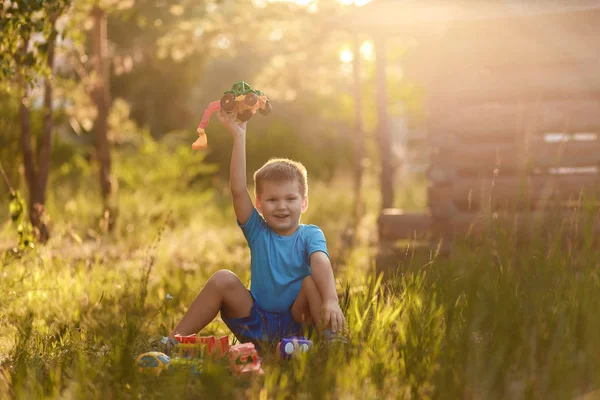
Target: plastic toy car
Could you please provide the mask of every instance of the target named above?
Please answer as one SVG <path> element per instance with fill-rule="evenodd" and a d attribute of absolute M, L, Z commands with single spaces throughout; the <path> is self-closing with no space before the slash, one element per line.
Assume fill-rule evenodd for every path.
<path fill-rule="evenodd" d="M 175 351 L 175 357 L 182 358 L 198 358 L 207 355 L 211 356 L 215 358 L 220 358 L 227 354 L 229 350 L 229 340 L 228 336 L 222 336 L 218 338 L 214 336 L 198 336 L 195 334 L 185 336 L 175 334 L 175 340 L 178 342 L 174 349 Z"/>
<path fill-rule="evenodd" d="M 183 335 L 178 334 L 174 335 L 175 340 L 180 343 L 196 343 L 197 336 L 196 334 L 192 334 L 184 336 L 184 335 Z"/>
<path fill-rule="evenodd" d="M 141 354 L 136 360 L 136 364 L 138 368 L 138 372 L 144 373 L 150 375 L 159 376 L 163 371 L 167 371 L 172 370 L 171 360 L 166 354 L 159 352 L 154 351 Z"/>
<path fill-rule="evenodd" d="M 249 120 L 257 110 L 263 115 L 267 115 L 271 112 L 272 108 L 271 104 L 262 91 L 253 89 L 249 84 L 243 81 L 233 83 L 231 90 L 225 92 L 220 101 L 220 107 L 228 113 L 237 112 L 237 118 L 243 122 Z"/>
<path fill-rule="evenodd" d="M 261 366 L 261 361 L 258 355 L 258 353 L 253 343 L 245 343 L 236 345 L 230 347 L 229 351 L 230 369 L 236 375 L 256 374 L 260 375 L 265 374 Z"/>
<path fill-rule="evenodd" d="M 308 351 L 313 348 L 313 342 L 310 340 L 303 337 L 291 337 L 282 339 L 280 343 L 277 346 L 276 354 L 282 359 L 288 359 L 294 356 Z"/>
<path fill-rule="evenodd" d="M 175 335 L 174 345 L 171 359 L 164 353 L 154 351 L 141 354 L 137 359 L 138 371 L 158 376 L 166 369 L 170 372 L 181 371 L 189 371 L 195 374 L 201 374 L 208 356 L 212 361 L 228 364 L 232 373 L 238 376 L 248 377 L 256 374 L 263 375 L 262 363 L 254 344 L 250 343 L 240 344 L 230 347 L 228 335 L 217 338 L 213 336 L 198 336 L 194 334 L 186 336 Z"/>
<path fill-rule="evenodd" d="M 205 149 L 208 144 L 205 129 L 209 122 L 211 115 L 217 110 L 222 109 L 229 114 L 235 113 L 238 120 L 243 122 L 247 121 L 258 111 L 265 116 L 271 112 L 272 108 L 270 101 L 262 91 L 254 89 L 246 82 L 241 81 L 233 84 L 231 89 L 224 92 L 220 100 L 211 102 L 205 110 L 201 121 L 197 129 L 198 134 L 198 138 L 192 145 L 192 149 L 197 150 Z"/>
<path fill-rule="evenodd" d="M 197 336 L 197 343 L 204 344 L 207 346 L 209 355 L 215 358 L 220 358 L 224 356 L 228 353 L 230 347 L 229 344 L 229 336 L 222 336 L 217 338 L 214 336 Z"/>

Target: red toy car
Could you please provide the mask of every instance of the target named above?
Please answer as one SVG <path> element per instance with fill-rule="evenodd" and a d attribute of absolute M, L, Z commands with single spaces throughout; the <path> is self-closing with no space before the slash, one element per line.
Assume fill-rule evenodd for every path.
<path fill-rule="evenodd" d="M 237 375 L 254 374 L 263 375 L 264 371 L 262 368 L 262 363 L 258 355 L 258 353 L 253 343 L 246 343 L 235 345 L 230 347 L 229 352 L 230 367 L 232 372 Z"/>

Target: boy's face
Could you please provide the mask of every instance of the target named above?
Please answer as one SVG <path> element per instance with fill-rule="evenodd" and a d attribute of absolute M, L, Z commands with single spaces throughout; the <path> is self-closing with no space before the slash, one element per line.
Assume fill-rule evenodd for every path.
<path fill-rule="evenodd" d="M 294 233 L 298 227 L 301 215 L 308 208 L 308 198 L 300 192 L 300 185 L 295 181 L 286 181 L 280 182 L 266 181 L 262 183 L 261 193 L 256 196 L 256 208 L 260 211 L 269 227 L 281 236 L 288 236 Z"/>

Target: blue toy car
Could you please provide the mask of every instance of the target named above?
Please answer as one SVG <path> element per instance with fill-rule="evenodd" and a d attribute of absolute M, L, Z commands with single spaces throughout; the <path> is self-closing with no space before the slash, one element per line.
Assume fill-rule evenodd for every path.
<path fill-rule="evenodd" d="M 282 359 L 288 359 L 298 354 L 306 352 L 313 348 L 313 342 L 310 340 L 303 337 L 291 337 L 282 339 L 281 341 L 277 346 L 277 352 L 278 356 Z"/>

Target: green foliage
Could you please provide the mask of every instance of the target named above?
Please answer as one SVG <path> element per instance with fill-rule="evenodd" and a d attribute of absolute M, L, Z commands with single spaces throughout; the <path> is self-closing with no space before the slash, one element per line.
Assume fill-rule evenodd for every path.
<path fill-rule="evenodd" d="M 0 10 L 0 30 L 3 34 L 0 38 L 0 81 L 6 79 L 10 80 L 16 72 L 22 74 L 28 81 L 33 82 L 39 74 L 49 74 L 46 64 L 49 39 L 55 38 L 58 34 L 55 25 L 56 18 L 71 4 L 70 0 L 45 1 L 41 0 L 6 0 Z M 43 34 L 44 40 L 32 40 L 36 34 Z"/>
<path fill-rule="evenodd" d="M 18 123 L 18 99 L 14 92 L 13 93 L 0 89 L 0 133 L 0 158 L 8 178 L 12 185 L 18 187 L 19 179 L 18 169 L 21 160 L 20 147 L 20 131 Z"/>
<path fill-rule="evenodd" d="M 22 251 L 26 249 L 33 248 L 35 247 L 33 229 L 27 217 L 26 208 L 26 202 L 18 191 L 16 191 L 10 194 L 9 203 L 9 215 L 12 222 L 16 229 L 19 240 L 18 241 L 18 251 Z"/>
<path fill-rule="evenodd" d="M 164 190 L 172 190 L 181 191 L 197 183 L 206 184 L 206 178 L 214 174 L 217 170 L 215 165 L 203 163 L 204 154 L 200 152 L 194 152 L 186 142 L 190 140 L 186 133 L 174 133 L 160 142 L 152 138 L 149 134 L 142 132 L 137 137 L 137 144 L 116 153 L 115 168 L 118 172 L 119 183 L 125 187 L 133 188 L 145 185 L 152 187 L 160 187 Z"/>

